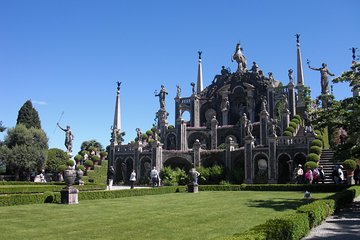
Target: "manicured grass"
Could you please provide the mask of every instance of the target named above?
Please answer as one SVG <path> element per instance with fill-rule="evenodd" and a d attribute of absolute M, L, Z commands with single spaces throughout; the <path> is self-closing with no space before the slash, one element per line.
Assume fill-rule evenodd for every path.
<path fill-rule="evenodd" d="M 200 192 L 196 194 L 180 193 L 122 198 L 115 199 L 82 201 L 77 205 L 44 204 L 4 207 L 0 207 L 0 238 L 9 240 L 14 239 L 122 239 L 130 240 L 137 239 L 211 239 L 219 237 L 232 235 L 264 222 L 268 219 L 293 210 L 304 203 L 302 192 L 272 192 L 229 191 L 225 192 Z M 314 198 L 323 198 L 332 194 L 331 193 L 312 194 Z"/>

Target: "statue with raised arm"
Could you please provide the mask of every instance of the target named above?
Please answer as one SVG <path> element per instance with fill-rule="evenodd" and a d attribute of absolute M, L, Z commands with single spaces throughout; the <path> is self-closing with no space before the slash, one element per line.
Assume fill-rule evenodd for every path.
<path fill-rule="evenodd" d="M 293 70 L 291 69 L 288 70 L 289 83 L 293 83 L 293 78 L 292 73 L 293 75 Z"/>
<path fill-rule="evenodd" d="M 326 64 L 324 63 L 322 63 L 322 67 L 320 68 L 314 68 L 310 66 L 310 62 L 308 61 L 307 60 L 308 66 L 309 68 L 313 70 L 320 71 L 321 77 L 321 94 L 329 94 L 329 83 L 328 76 L 336 76 L 333 74 L 329 71 Z"/>
<path fill-rule="evenodd" d="M 63 130 L 65 133 L 65 145 L 67 149 L 68 154 L 69 153 L 72 153 L 72 140 L 74 139 L 74 135 L 73 135 L 71 130 L 69 125 L 68 127 L 67 125 L 66 129 L 61 127 L 58 122 L 57 125 L 61 130 Z"/>
<path fill-rule="evenodd" d="M 168 95 L 168 93 L 164 85 L 161 85 L 161 89 L 159 93 L 157 95 L 157 91 L 155 91 L 155 96 L 158 96 L 159 97 L 160 107 L 161 109 L 165 109 L 166 104 L 165 101 L 166 95 Z"/>

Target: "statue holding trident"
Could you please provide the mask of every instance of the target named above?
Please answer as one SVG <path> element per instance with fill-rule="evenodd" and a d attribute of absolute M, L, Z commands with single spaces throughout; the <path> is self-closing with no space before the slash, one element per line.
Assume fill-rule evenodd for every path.
<path fill-rule="evenodd" d="M 71 154 L 72 153 L 72 149 L 73 145 L 72 144 L 72 140 L 74 139 L 74 135 L 73 135 L 71 130 L 69 125 L 68 127 L 67 125 L 66 129 L 62 128 L 59 124 L 58 122 L 57 125 L 59 128 L 65 132 L 65 145 L 67 149 L 67 153 Z"/>
<path fill-rule="evenodd" d="M 166 95 L 168 95 L 168 93 L 164 85 L 161 85 L 161 89 L 159 93 L 158 94 L 156 90 L 155 92 L 155 96 L 158 96 L 159 98 L 160 105 L 160 109 L 166 110 L 165 109 L 166 104 L 165 101 Z"/>
<path fill-rule="evenodd" d="M 329 94 L 329 88 L 328 83 L 329 85 L 328 75 L 332 76 L 336 76 L 333 74 L 329 71 L 326 64 L 324 63 L 322 63 L 322 67 L 320 68 L 314 68 L 310 66 L 310 62 L 311 61 L 307 60 L 308 67 L 313 70 L 320 71 L 321 77 L 321 94 L 325 94 L 325 95 Z"/>

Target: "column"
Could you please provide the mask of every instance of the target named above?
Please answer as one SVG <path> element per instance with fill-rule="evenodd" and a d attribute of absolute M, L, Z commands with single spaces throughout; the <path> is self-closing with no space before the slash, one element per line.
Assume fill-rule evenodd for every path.
<path fill-rule="evenodd" d="M 249 135 L 245 137 L 245 146 L 244 150 L 245 158 L 244 164 L 245 176 L 245 183 L 251 184 L 252 182 L 253 184 L 254 174 L 254 167 L 253 156 L 252 151 L 254 147 L 255 138 L 251 135 Z"/>
<path fill-rule="evenodd" d="M 268 182 L 269 184 L 273 183 L 277 183 L 278 173 L 278 165 L 276 157 L 276 149 L 277 137 L 275 136 L 269 136 L 268 140 L 269 144 L 269 159 L 268 178 Z"/>
<path fill-rule="evenodd" d="M 194 154 L 193 159 L 194 167 L 200 167 L 201 165 L 201 160 L 200 153 L 201 149 L 200 145 L 201 145 L 199 140 L 197 138 L 196 141 L 194 143 L 193 148 L 193 152 Z"/>
<path fill-rule="evenodd" d="M 217 132 L 218 122 L 216 118 L 216 117 L 215 115 L 211 121 L 211 149 L 217 149 Z"/>

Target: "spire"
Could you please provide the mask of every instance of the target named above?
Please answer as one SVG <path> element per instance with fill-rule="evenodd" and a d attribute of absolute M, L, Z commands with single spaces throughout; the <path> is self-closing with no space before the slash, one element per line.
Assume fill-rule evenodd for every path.
<path fill-rule="evenodd" d="M 301 53 L 300 48 L 300 44 L 299 40 L 300 34 L 296 34 L 297 42 L 297 86 L 304 86 L 304 79 L 302 63 Z"/>
<path fill-rule="evenodd" d="M 202 69 L 202 61 L 201 57 L 202 51 L 198 51 L 199 57 L 198 64 L 198 68 L 197 85 L 197 93 L 201 92 L 203 90 L 203 86 Z"/>
<path fill-rule="evenodd" d="M 118 143 L 117 138 L 119 133 L 120 135 L 121 127 L 121 119 L 120 102 L 120 87 L 121 83 L 119 80 L 117 83 L 117 93 L 115 107 L 114 118 L 114 122 L 112 128 L 113 133 L 112 135 L 112 139 L 115 144 L 117 144 Z"/>

